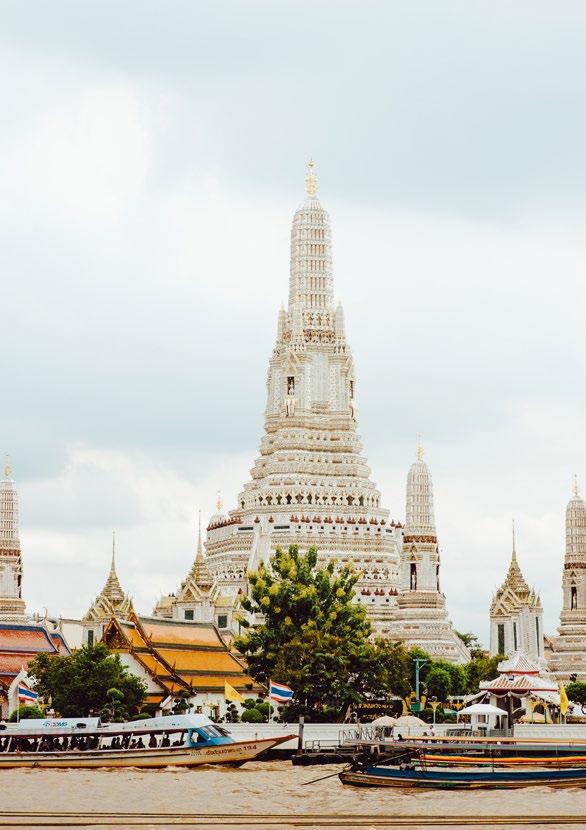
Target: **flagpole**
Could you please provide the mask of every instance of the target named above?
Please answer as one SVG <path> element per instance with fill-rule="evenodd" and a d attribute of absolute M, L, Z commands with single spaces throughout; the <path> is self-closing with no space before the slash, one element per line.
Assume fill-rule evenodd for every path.
<path fill-rule="evenodd" d="M 270 692 L 271 690 L 271 681 L 269 677 L 269 721 L 268 719 L 269 724 L 272 724 L 272 701 Z"/>

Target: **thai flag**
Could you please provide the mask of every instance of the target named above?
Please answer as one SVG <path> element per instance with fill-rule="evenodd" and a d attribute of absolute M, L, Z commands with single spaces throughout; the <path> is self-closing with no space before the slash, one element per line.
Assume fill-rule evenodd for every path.
<path fill-rule="evenodd" d="M 37 693 L 22 684 L 18 686 L 18 697 L 19 701 L 24 701 L 33 702 L 33 703 L 37 701 L 39 696 Z"/>
<path fill-rule="evenodd" d="M 278 703 L 287 703 L 291 701 L 294 695 L 294 691 L 289 687 L 285 685 L 270 681 L 269 688 L 269 697 L 274 701 Z"/>

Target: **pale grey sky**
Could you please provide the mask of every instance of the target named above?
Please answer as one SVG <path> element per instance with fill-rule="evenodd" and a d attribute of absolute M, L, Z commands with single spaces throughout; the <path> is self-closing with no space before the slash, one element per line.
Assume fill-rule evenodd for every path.
<path fill-rule="evenodd" d="M 542 592 L 547 630 L 553 631 L 559 611 L 564 512 L 574 471 L 586 481 L 584 283 L 586 212 L 586 51 L 586 8 L 580 2 L 281 2 L 13 2 L 1 0 L 0 80 L 3 120 L 0 136 L 0 270 L 3 331 L 0 446 L 11 454 L 20 492 L 25 565 L 24 588 L 29 606 L 67 615 L 81 614 L 105 581 L 112 528 L 117 530 L 120 576 L 141 610 L 149 611 L 159 592 L 173 590 L 190 567 L 197 509 L 210 513 L 218 487 L 231 507 L 252 463 L 261 436 L 265 378 L 280 303 L 287 297 L 289 229 L 292 213 L 303 195 L 304 164 L 311 154 L 317 159 L 320 195 L 332 218 L 336 293 L 343 304 L 358 371 L 359 423 L 371 467 L 394 518 L 404 515 L 404 484 L 418 433 L 422 433 L 436 488 L 436 514 L 443 553 L 444 586 L 454 624 L 486 636 L 490 592 L 504 577 L 510 554 L 510 519 L 516 516 L 519 561 L 527 580 Z"/>

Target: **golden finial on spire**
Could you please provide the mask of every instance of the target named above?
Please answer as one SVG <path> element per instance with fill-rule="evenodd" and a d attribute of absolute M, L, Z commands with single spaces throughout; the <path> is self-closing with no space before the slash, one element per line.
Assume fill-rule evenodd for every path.
<path fill-rule="evenodd" d="M 221 491 L 217 490 L 217 496 L 216 509 L 218 513 L 222 512 L 223 506 L 221 495 Z"/>
<path fill-rule="evenodd" d="M 515 558 L 516 554 L 516 546 L 515 527 L 515 521 L 516 520 L 512 519 L 512 553 Z"/>
<path fill-rule="evenodd" d="M 4 470 L 5 478 L 8 479 L 10 478 L 11 474 L 10 456 L 6 453 L 5 456 L 5 463 Z"/>
<path fill-rule="evenodd" d="M 115 569 L 115 530 L 113 530 L 112 533 L 112 557 L 111 568 L 113 572 Z"/>
<path fill-rule="evenodd" d="M 421 442 L 421 436 L 419 433 L 418 435 L 416 455 L 418 461 L 423 461 L 424 455 L 424 449 Z"/>
<path fill-rule="evenodd" d="M 574 474 L 573 480 L 573 484 L 574 496 L 578 498 L 580 494 L 579 495 L 579 490 L 577 474 Z"/>
<path fill-rule="evenodd" d="M 315 198 L 317 191 L 317 178 L 314 172 L 315 163 L 311 157 L 307 165 L 306 188 L 306 192 L 309 198 Z"/>

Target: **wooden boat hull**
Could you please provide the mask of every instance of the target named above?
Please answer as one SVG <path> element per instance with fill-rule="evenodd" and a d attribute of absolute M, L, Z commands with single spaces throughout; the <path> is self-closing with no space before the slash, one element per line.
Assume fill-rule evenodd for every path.
<path fill-rule="evenodd" d="M 0 768 L 87 768 L 122 767 L 157 768 L 172 766 L 190 767 L 209 764 L 242 764 L 257 757 L 264 752 L 298 736 L 289 735 L 281 737 L 198 747 L 188 747 L 184 746 L 148 749 L 131 749 L 65 752 L 29 752 L 0 753 Z"/>
<path fill-rule="evenodd" d="M 586 769 L 531 771 L 464 771 L 418 770 L 412 771 L 382 768 L 377 771 L 354 772 L 350 770 L 345 770 L 339 774 L 340 781 L 344 784 L 353 786 L 442 789 L 509 789 L 533 786 L 544 786 L 557 788 L 586 787 Z"/>
<path fill-rule="evenodd" d="M 563 767 L 577 768 L 586 766 L 586 755 L 540 755 L 504 756 L 499 755 L 494 757 L 470 755 L 454 755 L 423 753 L 420 757 L 422 761 L 428 764 L 447 766 L 463 766 L 467 765 L 489 767 L 493 766 L 504 767 L 525 767 L 529 766 L 558 768 Z"/>

